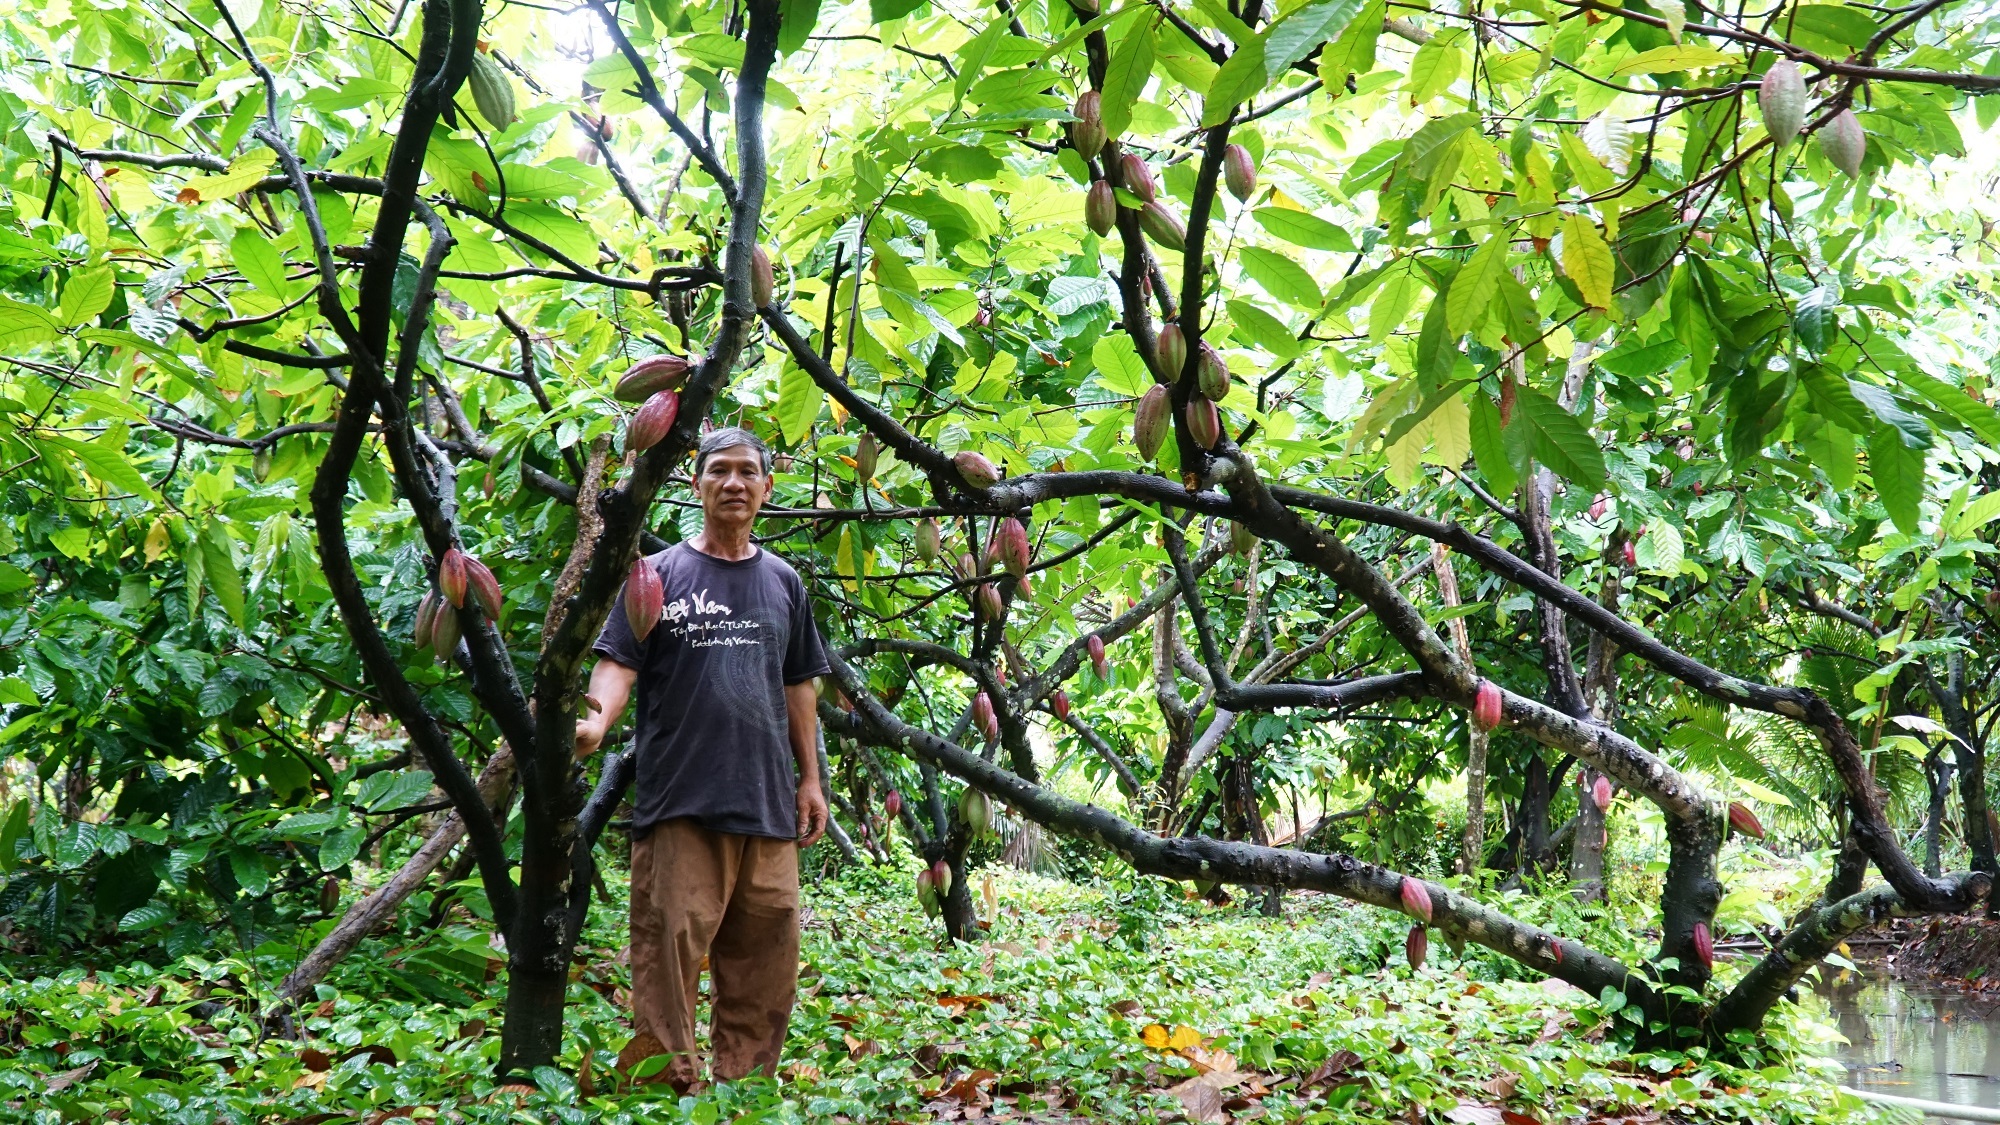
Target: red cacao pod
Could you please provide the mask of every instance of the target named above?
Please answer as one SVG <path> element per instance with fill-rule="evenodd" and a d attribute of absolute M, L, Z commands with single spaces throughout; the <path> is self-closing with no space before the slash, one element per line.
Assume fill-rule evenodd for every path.
<path fill-rule="evenodd" d="M 1589 516 L 1592 521 L 1602 521 L 1608 509 L 1608 497 L 1600 492 L 1593 500 L 1589 510 Z"/>
<path fill-rule="evenodd" d="M 1097 90 L 1088 90 L 1077 98 L 1072 114 L 1078 119 L 1070 125 L 1069 133 L 1072 146 L 1085 160 L 1094 159 L 1102 149 L 1107 139 L 1106 131 L 1101 116 L 1101 96 Z"/>
<path fill-rule="evenodd" d="M 1166 436 L 1171 405 L 1170 393 L 1164 385 L 1154 384 L 1135 403 L 1134 420 L 1134 443 L 1142 461 L 1150 461 L 1155 458 Z"/>
<path fill-rule="evenodd" d="M 987 457 L 975 451 L 965 450 L 954 455 L 954 464 L 962 480 L 974 490 L 983 490 L 990 487 L 1000 479 L 999 471 Z"/>
<path fill-rule="evenodd" d="M 1183 251 L 1185 244 L 1185 228 L 1180 218 L 1159 201 L 1149 201 L 1140 212 L 1140 225 L 1145 234 L 1162 247 L 1176 251 Z"/>
<path fill-rule="evenodd" d="M 678 356 L 662 354 L 646 358 L 631 366 L 620 378 L 614 390 L 614 397 L 624 402 L 643 403 L 661 391 L 680 389 L 693 367 L 688 361 Z"/>
<path fill-rule="evenodd" d="M 997 718 L 991 698 L 987 692 L 981 691 L 975 694 L 972 703 L 973 726 L 984 734 L 997 728 Z"/>
<path fill-rule="evenodd" d="M 629 628 L 636 639 L 643 642 L 660 620 L 664 606 L 663 584 L 655 567 L 646 557 L 636 559 L 628 575 L 623 592 L 623 604 Z"/>
<path fill-rule="evenodd" d="M 1156 338 L 1155 354 L 1158 372 L 1169 380 L 1177 380 L 1185 367 L 1187 355 L 1186 337 L 1179 325 L 1171 321 L 1162 326 Z"/>
<path fill-rule="evenodd" d="M 980 616 L 987 620 L 998 620 L 1004 615 L 1004 604 L 996 584 L 989 581 L 979 584 L 976 595 L 977 607 Z"/>
<path fill-rule="evenodd" d="M 1740 802 L 1731 802 L 1728 807 L 1728 819 L 1733 830 L 1741 834 L 1758 839 L 1765 838 L 1765 829 L 1752 810 Z"/>
<path fill-rule="evenodd" d="M 1157 194 L 1156 184 L 1146 163 L 1138 154 L 1129 152 L 1122 157 L 1119 166 L 1121 186 L 1144 203 L 1154 202 Z"/>
<path fill-rule="evenodd" d="M 1613 798 L 1613 785 L 1607 777 L 1600 775 L 1592 783 L 1592 798 L 1597 808 L 1601 811 L 1608 810 Z"/>
<path fill-rule="evenodd" d="M 1100 179 L 1092 183 L 1086 194 L 1085 207 L 1085 216 L 1087 224 L 1094 233 L 1101 237 L 1107 236 L 1115 226 L 1118 207 L 1114 190 L 1108 182 Z"/>
<path fill-rule="evenodd" d="M 1238 143 L 1226 146 L 1224 153 L 1223 172 L 1225 184 L 1232 195 L 1240 201 L 1248 202 L 1255 189 L 1256 181 L 1256 165 L 1248 149 Z"/>
<path fill-rule="evenodd" d="M 1031 550 L 1025 528 L 1019 519 L 1009 517 L 1000 524 L 996 538 L 1000 558 L 1007 570 L 1018 578 L 1025 576 L 1029 567 Z"/>
<path fill-rule="evenodd" d="M 643 452 L 664 439 L 678 417 L 680 395 L 675 391 L 662 390 L 649 397 L 627 424 L 626 435 L 627 450 Z"/>
<path fill-rule="evenodd" d="M 434 622 L 442 601 L 437 593 L 428 590 L 417 605 L 413 635 L 413 640 L 418 649 L 430 647 Z"/>
<path fill-rule="evenodd" d="M 1707 923 L 1696 922 L 1692 928 L 1691 939 L 1694 953 L 1705 969 L 1712 970 L 1714 965 L 1713 939 Z"/>
<path fill-rule="evenodd" d="M 1071 704 L 1064 690 L 1059 688 L 1052 693 L 1051 700 L 1052 711 L 1059 719 L 1067 721 L 1071 713 Z"/>
<path fill-rule="evenodd" d="M 451 547 L 442 557 L 438 570 L 438 583 L 445 599 L 454 607 L 463 607 L 467 588 L 466 554 L 457 547 Z"/>
<path fill-rule="evenodd" d="M 1427 959 L 1428 939 L 1425 927 L 1420 924 L 1411 926 L 1405 941 L 1406 961 L 1412 971 L 1421 969 Z"/>
<path fill-rule="evenodd" d="M 1490 731 L 1499 725 L 1503 710 L 1503 699 L 1501 689 L 1489 680 L 1482 679 L 1478 682 L 1472 716 L 1473 726 L 1482 731 Z"/>
<path fill-rule="evenodd" d="M 1094 632 L 1086 640 L 1086 650 L 1096 675 L 1101 679 L 1108 679 L 1108 659 L 1104 640 Z"/>
<path fill-rule="evenodd" d="M 939 859 L 933 864 L 931 871 L 933 882 L 938 894 L 941 899 L 948 896 L 953 884 L 953 874 L 950 866 L 944 859 Z"/>
<path fill-rule="evenodd" d="M 468 589 L 490 620 L 497 621 L 500 615 L 503 603 L 502 592 L 494 574 L 484 563 L 468 555 L 465 560 L 465 567 Z"/>
<path fill-rule="evenodd" d="M 887 819 L 894 820 L 899 814 L 902 808 L 903 800 L 899 790 L 891 789 L 885 797 L 884 802 L 884 814 Z"/>
<path fill-rule="evenodd" d="M 446 603 L 440 606 L 433 622 L 431 641 L 434 652 L 440 661 L 449 664 L 461 638 L 461 623 L 457 611 Z"/>
<path fill-rule="evenodd" d="M 756 308 L 763 308 L 771 304 L 775 294 L 775 278 L 772 260 L 762 246 L 754 246 L 752 253 L 751 284 L 753 302 Z"/>
<path fill-rule="evenodd" d="M 1221 423 L 1219 413 L 1213 401 L 1197 396 L 1189 400 L 1185 412 L 1189 433 L 1197 445 L 1204 450 L 1213 449 L 1221 440 Z"/>
<path fill-rule="evenodd" d="M 1227 396 L 1230 388 L 1230 373 L 1226 362 L 1217 349 L 1204 340 L 1200 346 L 1200 361 L 1198 367 L 1198 382 L 1202 396 L 1219 403 Z"/>
<path fill-rule="evenodd" d="M 1404 911 L 1424 923 L 1431 923 L 1433 916 L 1433 905 L 1426 885 L 1420 880 L 1405 875 L 1401 881 L 1400 893 Z"/>
<path fill-rule="evenodd" d="M 1623 547 L 1623 558 L 1624 564 L 1628 569 L 1637 567 L 1636 548 L 1634 541 L 1627 540 Z"/>

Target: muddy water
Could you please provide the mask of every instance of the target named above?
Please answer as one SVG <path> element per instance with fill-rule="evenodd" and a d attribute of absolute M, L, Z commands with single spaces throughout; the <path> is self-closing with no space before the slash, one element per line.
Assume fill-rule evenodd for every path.
<path fill-rule="evenodd" d="M 1846 973 L 1819 988 L 1830 1004 L 1840 1031 L 1850 1042 L 1835 1055 L 1849 1070 L 1845 1084 L 1863 1090 L 1970 1106 L 2000 1109 L 2000 999 L 1914 982 L 1899 981 L 1882 974 Z"/>

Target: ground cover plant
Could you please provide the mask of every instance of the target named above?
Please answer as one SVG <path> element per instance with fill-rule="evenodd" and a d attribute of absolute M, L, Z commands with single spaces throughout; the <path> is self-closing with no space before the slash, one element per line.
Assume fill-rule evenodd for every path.
<path fill-rule="evenodd" d="M 898 865 L 951 939 L 980 941 L 979 873 L 999 862 L 1104 878 L 1103 861 L 1283 911 L 1286 890 L 1313 889 L 1397 916 L 1407 959 L 1465 943 L 1625 1011 L 1634 1050 L 1756 1055 L 1812 968 L 1872 921 L 1983 908 L 1996 864 L 1984 750 L 2000 715 L 1990 133 L 2000 86 L 1988 4 L 1795 4 L 1737 13 L 1673 0 L 1522 0 L 1492 8 L 1377 3 L 680 3 L 103 3 L 13 3 L 0 27 L 0 720 L 0 902 L 24 957 L 140 947 L 173 958 L 288 946 L 295 956 L 243 1017 L 285 1036 L 372 934 L 417 901 L 499 962 L 494 1081 L 537 1074 L 578 1050 L 565 1014 L 579 941 L 607 916 L 600 857 L 632 776 L 629 754 L 573 760 L 587 654 L 639 551 L 686 538 L 698 517 L 677 475 L 704 426 L 743 422 L 782 451 L 764 542 L 804 574 L 836 659 L 821 706 L 842 863 Z M 1622 833 L 1652 842 L 1642 912 L 1617 931 L 1544 907 L 1606 898 L 1606 846 Z M 1770 837 L 1822 887 L 1779 906 L 1719 866 L 1729 841 Z M 1716 950 L 1756 928 L 1756 964 L 1718 979 Z"/>
<path fill-rule="evenodd" d="M 1763 1060 L 1769 1069 L 1694 1055 L 1632 1054 L 1632 1026 L 1593 996 L 1525 980 L 1476 947 L 1413 971 L 1403 962 L 1401 926 L 1326 896 L 1299 899 L 1284 919 L 1206 904 L 1163 881 L 1085 887 L 1002 871 L 986 940 L 949 944 L 913 901 L 910 879 L 862 869 L 810 892 L 806 984 L 781 1087 L 756 1079 L 682 1099 L 658 1087 L 622 1087 L 612 1063 L 628 1030 L 616 998 L 628 977 L 616 960 L 621 928 L 607 921 L 586 931 L 572 994 L 574 1037 L 558 1063 L 511 1084 L 490 1073 L 501 1044 L 480 1029 L 503 1012 L 500 986 L 487 980 L 485 934 L 465 925 L 429 930 L 419 909 L 333 972 L 301 1019 L 302 1039 L 270 1037 L 225 998 L 269 994 L 296 951 L 280 942 L 239 956 L 191 956 L 159 969 L 133 962 L 4 980 L 0 1002 L 14 1045 L 0 1071 L 0 1096 L 13 1120 L 162 1122 L 294 1120 L 653 1121 L 1158 1120 L 1163 1113 L 1216 1121 L 1227 1110 L 1271 1121 L 1372 1121 L 1461 1108 L 1635 1120 L 1818 1122 L 1857 1120 L 1858 1102 L 1794 1062 L 1829 1032 L 1810 1018 L 1785 1025 Z"/>

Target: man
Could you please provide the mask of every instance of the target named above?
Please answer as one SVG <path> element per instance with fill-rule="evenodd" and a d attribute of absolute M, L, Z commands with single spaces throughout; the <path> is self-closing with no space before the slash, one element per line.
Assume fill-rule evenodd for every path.
<path fill-rule="evenodd" d="M 637 761 L 631 868 L 630 958 L 636 1035 L 620 1057 L 625 1066 L 660 1053 L 673 1057 L 662 1077 L 684 1093 L 700 1080 L 694 1012 L 703 958 L 711 971 L 713 1075 L 720 1081 L 776 1071 L 794 1001 L 798 969 L 798 852 L 820 839 L 829 815 L 818 775 L 814 679 L 830 671 L 803 584 L 791 566 L 752 543 L 754 519 L 773 488 L 770 452 L 754 434 L 734 427 L 713 431 L 699 443 L 693 478 L 703 509 L 703 530 L 696 538 L 646 558 L 664 583 L 663 616 L 642 642 L 635 638 L 620 598 L 599 638 L 589 693 L 602 707 L 577 723 L 577 754 L 596 750 L 638 686 L 634 741 Z"/>

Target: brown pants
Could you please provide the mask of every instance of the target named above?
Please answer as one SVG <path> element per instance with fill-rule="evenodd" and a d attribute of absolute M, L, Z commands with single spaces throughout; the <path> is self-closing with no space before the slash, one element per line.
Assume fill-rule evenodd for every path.
<path fill-rule="evenodd" d="M 756 1071 L 775 1076 L 795 998 L 799 954 L 797 849 L 794 841 L 713 832 L 686 818 L 658 823 L 632 847 L 630 940 L 631 990 L 637 1034 L 624 1053 L 630 1063 L 653 1053 L 670 1054 L 674 1061 L 660 1076 L 684 1091 L 701 1077 L 694 1021 L 699 977 L 705 957 L 711 976 L 711 1032 L 714 1078 L 732 1081 Z"/>

